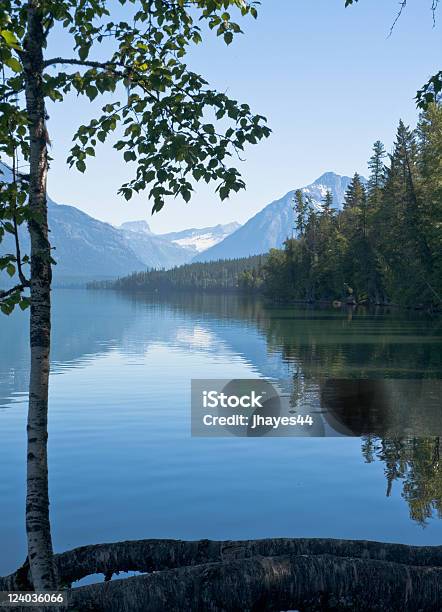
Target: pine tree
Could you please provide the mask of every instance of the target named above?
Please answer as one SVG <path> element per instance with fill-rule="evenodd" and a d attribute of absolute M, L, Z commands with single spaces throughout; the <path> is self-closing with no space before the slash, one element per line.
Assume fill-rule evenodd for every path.
<path fill-rule="evenodd" d="M 298 190 L 295 192 L 294 201 L 295 223 L 295 229 L 299 237 L 304 235 L 307 221 L 308 207 L 303 194 L 302 190 Z"/>
<path fill-rule="evenodd" d="M 420 299 L 425 292 L 428 260 L 427 253 L 428 249 L 420 229 L 419 217 L 422 204 L 418 191 L 420 183 L 419 154 L 415 133 L 400 120 L 385 184 L 383 209 L 380 213 L 380 223 L 384 228 L 382 238 L 378 246 L 384 257 L 385 268 L 384 273 L 387 279 L 387 291 L 394 300 L 409 302 Z"/>
<path fill-rule="evenodd" d="M 422 115 L 418 127 L 418 142 L 420 150 L 420 159 L 419 164 L 421 176 L 422 205 L 419 209 L 419 229 L 428 247 L 429 252 L 428 263 L 428 281 L 433 300 L 440 303 L 442 299 L 442 157 L 442 103 L 432 103 Z"/>
<path fill-rule="evenodd" d="M 361 209 L 365 207 L 366 201 L 366 191 L 359 174 L 355 173 L 353 178 L 348 188 L 345 196 L 344 207 L 346 209 L 357 208 Z"/>
<path fill-rule="evenodd" d="M 368 201 L 370 208 L 377 208 L 380 206 L 380 202 L 382 195 L 382 190 L 385 184 L 386 176 L 386 168 L 383 160 L 386 158 L 386 152 L 383 143 L 379 140 L 374 143 L 373 150 L 373 154 L 368 163 L 368 166 L 370 170 L 370 175 L 367 187 L 368 187 L 367 192 Z"/>
<path fill-rule="evenodd" d="M 372 155 L 368 162 L 368 166 L 370 170 L 370 174 L 367 186 L 366 240 L 365 243 L 366 254 L 365 261 L 367 273 L 367 292 L 369 300 L 377 304 L 382 303 L 386 301 L 382 273 L 382 261 L 381 250 L 377 248 L 379 237 L 383 235 L 383 229 L 379 213 L 382 208 L 387 169 L 384 161 L 387 156 L 383 143 L 379 140 L 374 143 Z"/>
<path fill-rule="evenodd" d="M 328 190 L 323 200 L 321 205 L 323 214 L 327 217 L 331 217 L 333 213 L 333 198 L 332 191 Z"/>

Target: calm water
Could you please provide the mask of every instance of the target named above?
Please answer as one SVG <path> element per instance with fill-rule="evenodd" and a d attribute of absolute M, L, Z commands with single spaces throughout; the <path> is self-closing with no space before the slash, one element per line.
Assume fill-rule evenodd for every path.
<path fill-rule="evenodd" d="M 410 397 L 404 398 L 405 406 L 419 406 L 419 384 L 442 376 L 442 320 L 416 315 L 268 308 L 258 301 L 224 297 L 177 297 L 161 302 L 106 292 L 55 290 L 50 411 L 50 488 L 54 543 L 57 551 L 88 543 L 136 538 L 246 538 L 286 536 L 362 538 L 411 543 L 442 543 L 442 524 L 436 513 L 442 506 L 442 480 L 436 439 L 407 442 L 388 439 L 328 438 L 190 439 L 190 378 L 284 378 L 294 395 L 304 394 L 305 401 L 318 402 L 314 390 L 299 386 L 300 373 L 316 382 L 328 377 L 356 377 L 416 381 Z M 28 372 L 27 313 L 16 312 L 10 319 L 0 318 L 0 574 L 14 570 L 25 558 L 24 511 L 26 393 Z"/>

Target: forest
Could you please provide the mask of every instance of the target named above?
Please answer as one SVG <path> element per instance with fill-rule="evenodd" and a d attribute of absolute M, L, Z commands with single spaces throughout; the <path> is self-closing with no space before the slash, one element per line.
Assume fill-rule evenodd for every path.
<path fill-rule="evenodd" d="M 113 285 L 117 289 L 154 291 L 181 290 L 238 291 L 260 293 L 282 301 L 343 301 L 347 303 L 397 304 L 416 307 L 440 308 L 442 291 L 442 105 L 439 101 L 431 104 L 421 115 L 417 128 L 413 130 L 400 121 L 392 153 L 388 155 L 382 142 L 375 142 L 369 164 L 370 174 L 367 182 L 356 173 L 347 191 L 342 210 L 336 210 L 331 193 L 327 193 L 321 205 L 314 203 L 300 189 L 296 192 L 293 204 L 293 228 L 287 228 L 295 237 L 288 237 L 282 249 L 272 249 L 268 254 L 242 259 L 190 264 L 168 271 L 148 271 L 117 280 Z"/>
<path fill-rule="evenodd" d="M 99 281 L 88 284 L 89 288 L 112 288 L 124 290 L 140 290 L 150 292 L 157 292 L 198 290 L 216 292 L 236 292 L 242 288 L 247 289 L 248 287 L 246 279 L 252 279 L 251 290 L 260 287 L 260 279 L 263 275 L 263 269 L 267 256 L 263 254 L 246 258 L 242 258 L 212 262 L 187 264 L 168 270 L 149 270 L 145 272 L 134 273 L 126 277 L 113 281 Z"/>
<path fill-rule="evenodd" d="M 301 192 L 296 193 L 294 205 L 294 222 L 298 238 L 286 240 L 284 251 L 271 251 L 264 270 L 266 291 L 284 297 L 313 301 L 319 299 L 344 299 L 357 302 L 366 301 L 377 304 L 396 303 L 410 305 L 441 305 L 442 288 L 442 105 L 434 102 L 421 116 L 417 128 L 413 131 L 400 121 L 392 153 L 387 155 L 383 144 L 379 141 L 374 144 L 373 153 L 369 161 L 370 176 L 366 186 L 356 173 L 346 194 L 343 210 L 335 214 L 330 193 L 325 197 L 320 210 L 315 210 Z"/>

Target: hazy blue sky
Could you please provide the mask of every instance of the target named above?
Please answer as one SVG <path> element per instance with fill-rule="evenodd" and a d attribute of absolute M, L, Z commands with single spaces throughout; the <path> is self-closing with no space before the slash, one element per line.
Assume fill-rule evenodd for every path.
<path fill-rule="evenodd" d="M 212 187 L 200 186 L 189 204 L 179 200 L 171 201 L 161 212 L 152 217 L 146 195 L 139 195 L 128 204 L 116 194 L 119 185 L 131 176 L 132 168 L 108 145 L 102 145 L 85 175 L 69 169 L 65 161 L 72 135 L 77 125 L 90 119 L 96 106 L 73 96 L 64 104 L 52 105 L 49 109 L 53 159 L 49 182 L 49 194 L 59 203 L 71 204 L 100 219 L 116 224 L 128 220 L 147 219 L 154 231 L 159 232 L 224 223 L 234 220 L 244 222 L 267 204 L 292 189 L 308 184 L 324 172 L 331 170 L 341 174 L 366 173 L 366 163 L 373 142 L 380 138 L 390 150 L 399 117 L 414 125 L 418 118 L 413 97 L 417 89 L 441 67 L 441 23 L 432 28 L 431 0 L 412 0 L 390 38 L 387 34 L 399 7 L 398 0 L 362 0 L 355 7 L 344 9 L 344 0 L 262 0 L 259 18 L 243 20 L 244 35 L 237 38 L 229 48 L 212 35 L 193 51 L 189 63 L 191 68 L 202 73 L 211 84 L 243 102 L 248 102 L 254 111 L 267 116 L 274 134 L 264 143 L 247 149 L 245 162 L 239 166 L 247 183 L 247 190 L 220 204 Z M 61 37 L 54 46 L 61 46 Z"/>

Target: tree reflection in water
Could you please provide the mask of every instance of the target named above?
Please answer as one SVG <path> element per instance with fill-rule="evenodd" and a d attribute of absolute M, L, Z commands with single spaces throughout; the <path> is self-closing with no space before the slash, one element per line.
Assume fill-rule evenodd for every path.
<path fill-rule="evenodd" d="M 435 516 L 442 519 L 442 473 L 440 461 L 440 437 L 412 438 L 383 438 L 375 436 L 364 436 L 362 446 L 362 453 L 367 463 L 371 463 L 377 460 L 381 461 L 386 465 L 384 470 L 387 482 L 387 496 L 391 495 L 394 481 L 399 481 L 402 486 L 402 496 L 409 506 L 410 518 L 424 526 L 428 520 Z"/>

